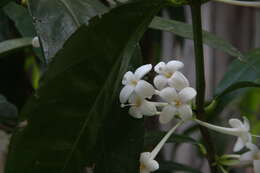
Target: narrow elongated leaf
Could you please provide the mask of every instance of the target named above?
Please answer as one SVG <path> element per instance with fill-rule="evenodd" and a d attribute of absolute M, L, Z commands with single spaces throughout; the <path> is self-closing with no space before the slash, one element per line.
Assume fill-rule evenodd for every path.
<path fill-rule="evenodd" d="M 250 51 L 244 55 L 246 57 L 245 61 L 235 60 L 233 62 L 230 66 L 222 81 L 219 84 L 215 92 L 215 99 L 216 97 L 218 103 L 218 107 L 215 109 L 223 109 L 223 105 L 225 105 L 232 101 L 237 96 L 243 94 L 244 92 L 248 90 L 245 88 L 252 87 L 259 87 L 260 85 L 260 49 L 257 49 Z"/>
<path fill-rule="evenodd" d="M 14 39 L 1 42 L 0 43 L 0 57 L 2 57 L 14 51 L 16 51 L 23 48 L 32 46 L 32 38 L 20 38 L 18 39 Z"/>
<path fill-rule="evenodd" d="M 241 85 L 241 87 L 247 86 L 249 85 L 242 85 L 251 83 L 252 85 L 257 84 L 259 84 L 260 76 L 260 69 L 259 71 L 260 65 L 260 49 L 255 49 L 245 54 L 245 58 L 246 56 L 247 58 L 244 63 L 238 60 L 234 60 L 234 61 L 230 66 L 222 81 L 221 81 L 216 90 L 216 95 L 220 95 L 222 93 L 227 89 L 233 85 L 237 85 L 238 86 L 238 81 Z M 235 87 L 235 89 L 239 88 L 239 87 Z"/>
<path fill-rule="evenodd" d="M 163 30 L 164 31 L 171 32 L 179 36 L 189 39 L 193 39 L 193 34 L 192 25 L 177 21 L 173 20 L 166 19 L 158 17 L 155 17 L 150 26 L 151 29 Z M 241 58 L 242 56 L 243 58 L 243 54 L 228 42 L 221 38 L 217 36 L 206 31 L 203 31 L 203 40 L 204 44 L 206 44 L 212 47 L 220 50 L 232 56 Z"/>
<path fill-rule="evenodd" d="M 151 132 L 147 132 L 145 133 L 144 148 L 148 148 L 150 146 L 154 146 L 159 143 L 162 138 L 164 137 L 167 132 L 157 131 L 153 131 Z M 179 143 L 188 143 L 197 144 L 197 141 L 194 139 L 188 136 L 176 134 L 173 134 L 167 141 L 167 142 L 172 143 L 172 142 Z"/>
<path fill-rule="evenodd" d="M 57 51 L 62 47 L 64 43 L 75 30 L 80 27 L 81 24 L 88 23 L 89 19 L 96 15 L 100 15 L 107 11 L 106 7 L 98 0 L 53 0 L 49 1 L 43 0 L 29 0 L 29 7 L 33 17 L 34 17 L 35 26 L 38 34 L 41 38 L 42 44 L 44 50 L 45 58 L 49 59 L 54 56 Z"/>
<path fill-rule="evenodd" d="M 141 0 L 117 7 L 104 15 L 100 18 L 93 19 L 88 26 L 83 26 L 67 41 L 62 50 L 58 53 L 47 72 L 43 83 L 34 97 L 31 98 L 27 105 L 23 110 L 21 116 L 21 122 L 29 122 L 23 128 L 17 129 L 12 139 L 11 146 L 6 169 L 6 173 L 28 173 L 63 172 L 74 173 L 81 172 L 83 167 L 87 164 L 93 164 L 97 163 L 101 170 L 110 170 L 106 173 L 113 172 L 128 173 L 137 172 L 137 168 L 140 150 L 142 146 L 142 122 L 133 119 L 129 116 L 123 114 L 118 99 L 119 88 L 123 74 L 127 70 L 131 57 L 135 55 L 139 40 L 154 16 L 166 1 L 158 0 Z M 107 138 L 102 142 L 109 143 L 108 147 L 114 143 L 119 148 L 96 148 L 103 135 Z M 106 169 L 102 157 L 105 155 L 111 159 L 110 169 Z M 110 141 L 108 134 L 115 131 L 119 133 L 112 139 L 118 141 Z M 109 156 L 102 152 L 108 150 L 111 152 Z M 121 158 L 123 155 L 130 158 Z M 104 130 L 112 130 L 109 132 L 104 132 Z M 120 159 L 121 163 L 115 162 Z M 120 140 L 125 138 L 125 142 Z M 130 163 L 128 166 L 126 162 Z"/>
<path fill-rule="evenodd" d="M 198 170 L 193 168 L 186 165 L 174 162 L 168 161 L 164 161 L 166 162 L 160 162 L 160 167 L 158 171 L 155 171 L 159 173 L 162 171 L 182 171 L 190 173 L 202 173 Z"/>

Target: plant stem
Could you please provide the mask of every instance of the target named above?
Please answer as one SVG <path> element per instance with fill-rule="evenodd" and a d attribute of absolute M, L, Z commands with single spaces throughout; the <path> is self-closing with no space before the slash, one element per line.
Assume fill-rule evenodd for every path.
<path fill-rule="evenodd" d="M 197 118 L 203 121 L 205 117 L 204 103 L 205 95 L 205 79 L 204 64 L 203 45 L 202 34 L 201 13 L 201 1 L 199 0 L 191 0 L 191 5 L 192 21 L 193 27 L 194 41 L 195 55 L 196 77 L 196 88 L 198 93 L 196 99 L 197 114 Z M 200 126 L 200 131 L 202 135 L 203 139 L 207 152 L 207 157 L 211 171 L 213 173 L 217 173 L 218 169 L 216 165 L 214 167 L 215 159 L 215 150 L 209 133 L 208 129 L 202 126 Z"/>

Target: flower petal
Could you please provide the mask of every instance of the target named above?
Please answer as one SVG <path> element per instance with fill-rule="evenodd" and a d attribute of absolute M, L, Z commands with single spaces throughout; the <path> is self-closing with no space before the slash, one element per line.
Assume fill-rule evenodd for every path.
<path fill-rule="evenodd" d="M 166 65 L 167 70 L 172 73 L 173 73 L 178 70 L 184 67 L 184 65 L 181 61 L 171 60 L 173 61 L 169 61 Z"/>
<path fill-rule="evenodd" d="M 130 81 L 134 79 L 134 75 L 133 72 L 129 71 L 125 73 L 123 79 L 122 80 L 122 84 L 124 85 L 128 85 L 126 84 L 130 83 Z"/>
<path fill-rule="evenodd" d="M 250 124 L 248 119 L 246 118 L 248 117 L 243 117 L 243 124 L 245 128 L 245 129 L 249 131 L 250 129 Z"/>
<path fill-rule="evenodd" d="M 165 76 L 161 75 L 157 75 L 154 79 L 153 81 L 156 88 L 159 88 L 157 89 L 161 90 L 167 86 L 168 80 Z"/>
<path fill-rule="evenodd" d="M 140 66 L 142 67 L 137 68 L 134 75 L 135 75 L 137 79 L 140 79 L 144 76 L 151 71 L 152 67 L 152 65 L 151 64 L 147 64 L 145 65 Z"/>
<path fill-rule="evenodd" d="M 149 161 L 151 157 L 151 153 L 149 152 L 142 152 L 140 155 L 140 162 L 143 163 L 148 162 Z"/>
<path fill-rule="evenodd" d="M 238 119 L 230 119 L 229 122 L 230 126 L 234 128 L 239 128 L 243 127 L 243 123 Z"/>
<path fill-rule="evenodd" d="M 178 112 L 180 116 L 183 120 L 185 120 L 192 117 L 192 110 L 190 106 L 185 104 L 179 107 L 178 108 Z"/>
<path fill-rule="evenodd" d="M 166 64 L 164 62 L 160 62 L 154 67 L 154 71 L 158 73 L 159 74 L 161 74 L 164 70 L 165 72 Z"/>
<path fill-rule="evenodd" d="M 136 118 L 141 119 L 143 116 L 140 110 L 141 109 L 139 109 L 135 107 L 131 107 L 129 110 L 129 114 L 133 117 Z"/>
<path fill-rule="evenodd" d="M 156 106 L 152 103 L 145 100 L 143 100 L 143 101 L 139 109 L 140 109 L 141 113 L 144 115 L 151 116 L 156 114 L 157 112 Z"/>
<path fill-rule="evenodd" d="M 173 87 L 180 91 L 181 90 L 184 88 L 189 86 L 189 82 L 187 78 L 180 72 L 176 71 L 169 80 L 168 84 L 172 87 Z"/>
<path fill-rule="evenodd" d="M 245 145 L 245 144 L 241 138 L 239 136 L 234 146 L 233 151 L 236 152 L 241 150 Z"/>
<path fill-rule="evenodd" d="M 179 92 L 179 99 L 180 99 L 182 103 L 186 103 L 190 101 L 195 97 L 197 93 L 196 90 L 190 87 L 187 87 L 183 89 Z"/>
<path fill-rule="evenodd" d="M 253 161 L 254 173 L 260 173 L 260 160 L 255 160 Z"/>
<path fill-rule="evenodd" d="M 140 80 L 137 84 L 135 88 L 135 92 L 138 93 L 136 94 L 142 98 L 151 98 L 152 96 L 155 92 L 155 90 L 151 84 L 143 80 Z"/>
<path fill-rule="evenodd" d="M 174 116 L 176 113 L 176 109 L 172 106 L 168 106 L 164 107 L 159 117 L 159 119 L 160 123 L 164 124 L 167 123 L 172 120 Z"/>
<path fill-rule="evenodd" d="M 146 165 L 145 165 L 148 170 L 152 172 L 157 170 L 158 168 L 159 170 L 159 165 L 157 161 L 155 160 L 150 160 L 149 163 L 148 161 Z"/>
<path fill-rule="evenodd" d="M 242 154 L 239 159 L 241 161 L 250 161 L 254 160 L 253 156 L 254 158 L 254 152 L 250 151 L 247 152 Z"/>
<path fill-rule="evenodd" d="M 135 87 L 131 85 L 128 85 L 124 86 L 120 93 L 119 98 L 121 103 L 126 103 L 130 96 L 133 92 Z"/>
<path fill-rule="evenodd" d="M 246 143 L 246 147 L 252 151 L 254 152 L 258 152 L 259 151 L 258 147 L 254 144 L 249 142 L 250 143 Z"/>
<path fill-rule="evenodd" d="M 159 94 L 160 96 L 161 97 L 166 101 L 169 103 L 173 102 L 173 101 L 178 99 L 178 95 L 175 89 L 174 88 L 166 87 L 168 88 L 164 88 L 162 91 L 161 90 Z"/>

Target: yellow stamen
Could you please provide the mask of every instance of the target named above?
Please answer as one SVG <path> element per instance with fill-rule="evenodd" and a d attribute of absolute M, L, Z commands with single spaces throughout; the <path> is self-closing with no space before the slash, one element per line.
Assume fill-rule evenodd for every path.
<path fill-rule="evenodd" d="M 167 78 L 170 78 L 172 75 L 172 73 L 167 72 L 165 74 L 164 72 L 164 76 Z"/>
<path fill-rule="evenodd" d="M 182 104 L 180 100 L 175 100 L 174 103 L 175 101 L 175 106 L 177 106 L 177 107 L 181 105 Z"/>
<path fill-rule="evenodd" d="M 137 85 L 138 81 L 136 80 L 132 80 L 131 82 L 133 85 Z"/>
<path fill-rule="evenodd" d="M 145 165 L 141 163 L 140 166 L 140 171 L 146 169 Z"/>

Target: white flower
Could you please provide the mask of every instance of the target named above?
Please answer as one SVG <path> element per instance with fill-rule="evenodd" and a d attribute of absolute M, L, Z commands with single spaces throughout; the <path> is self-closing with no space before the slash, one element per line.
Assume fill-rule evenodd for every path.
<path fill-rule="evenodd" d="M 213 125 L 196 119 L 195 121 L 199 123 L 199 124 L 208 128 L 219 132 L 222 133 L 230 135 L 237 136 L 238 138 L 234 146 L 233 151 L 236 152 L 242 149 L 248 142 L 251 143 L 252 139 L 250 132 L 249 134 L 250 127 L 248 119 L 245 117 L 243 117 L 244 121 L 242 122 L 238 119 L 231 119 L 230 118 L 229 123 L 232 128 L 227 128 Z"/>
<path fill-rule="evenodd" d="M 183 68 L 184 64 L 182 62 L 172 60 L 174 61 L 171 61 L 166 64 L 163 62 L 158 63 L 154 68 L 155 72 L 156 72 L 160 75 L 157 75 L 154 79 L 154 85 L 160 90 L 161 90 L 166 87 L 169 86 L 176 88 L 178 90 L 180 90 L 184 88 L 189 86 L 189 83 L 187 79 L 182 73 L 178 72 L 179 69 Z"/>
<path fill-rule="evenodd" d="M 129 114 L 134 117 L 137 118 L 142 118 L 143 116 L 144 115 L 151 116 L 156 114 L 157 112 L 156 105 L 151 102 L 148 101 L 143 98 L 142 98 L 135 94 L 132 94 L 129 99 L 129 104 L 130 102 L 131 108 L 129 110 Z"/>
<path fill-rule="evenodd" d="M 152 85 L 147 82 L 143 80 L 141 80 L 142 77 L 148 73 L 152 69 L 152 65 L 151 64 L 147 64 L 140 67 L 133 73 L 130 71 L 126 72 L 123 78 L 122 83 L 124 86 L 120 93 L 119 99 L 120 97 L 120 102 L 123 103 L 127 102 L 127 101 L 133 92 L 134 92 L 139 96 L 142 98 L 149 98 L 154 94 L 155 90 Z"/>
<path fill-rule="evenodd" d="M 196 95 L 197 94 L 196 90 L 190 87 L 183 88 L 178 94 L 177 91 L 173 88 L 168 87 L 160 91 L 160 95 L 163 99 L 169 103 L 169 105 L 164 107 L 160 115 L 159 120 L 162 123 L 166 123 L 170 121 L 174 116 L 174 115 L 179 114 L 180 117 L 184 120 L 188 119 L 188 118 L 192 117 L 192 111 L 191 107 L 189 103 Z"/>
<path fill-rule="evenodd" d="M 39 38 L 37 36 L 33 38 L 32 41 L 32 46 L 35 48 L 39 48 L 40 46 Z"/>
<path fill-rule="evenodd" d="M 140 173 L 149 173 L 157 170 L 158 168 L 159 170 L 159 165 L 157 161 L 153 159 L 157 156 L 157 155 L 163 146 L 167 141 L 168 139 L 173 133 L 183 122 L 182 120 L 181 122 L 180 122 L 170 129 L 167 133 L 151 152 L 145 152 L 141 153 L 140 158 Z"/>
<path fill-rule="evenodd" d="M 240 156 L 240 161 L 245 162 L 243 161 L 247 162 L 250 161 L 248 162 L 253 162 L 254 170 L 255 173 L 260 173 L 260 151 L 257 146 L 251 143 L 248 143 L 247 142 L 246 147 L 251 150 L 245 153 Z"/>
<path fill-rule="evenodd" d="M 143 152 L 142 154 L 141 152 L 140 159 L 140 173 L 149 173 L 157 170 L 158 168 L 159 170 L 159 165 L 157 161 L 151 158 L 151 153 L 149 152 Z"/>

